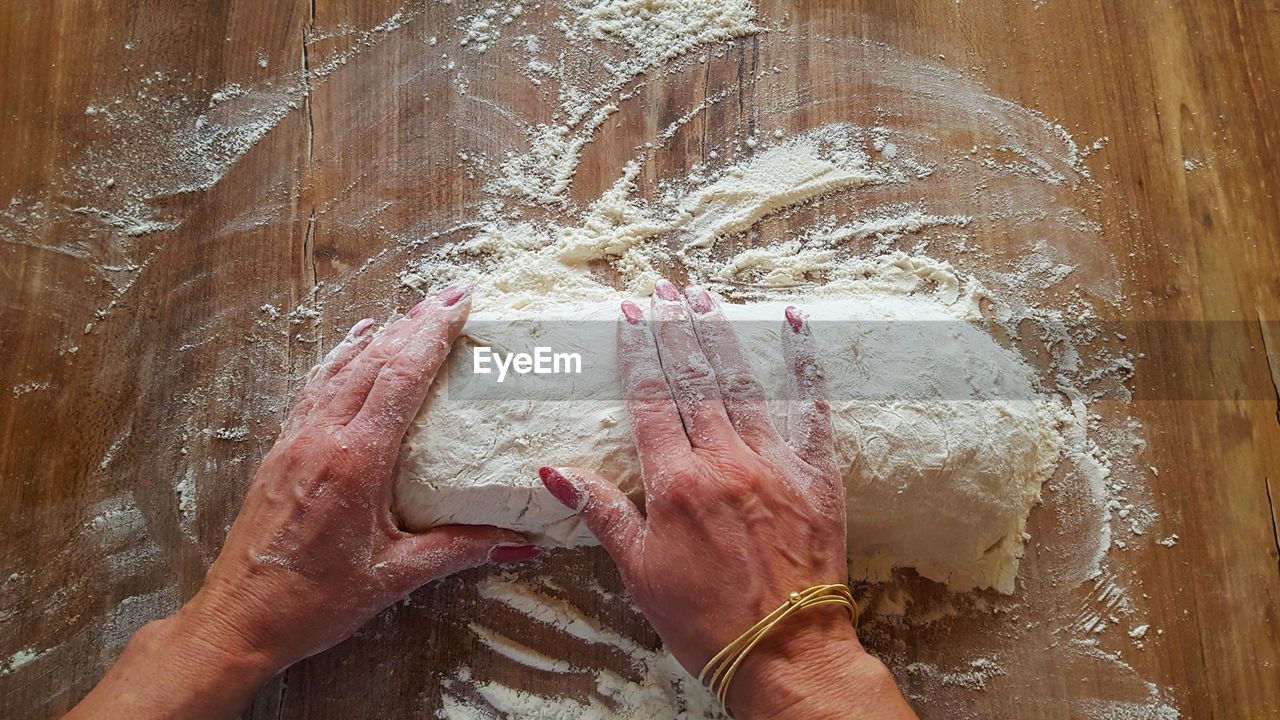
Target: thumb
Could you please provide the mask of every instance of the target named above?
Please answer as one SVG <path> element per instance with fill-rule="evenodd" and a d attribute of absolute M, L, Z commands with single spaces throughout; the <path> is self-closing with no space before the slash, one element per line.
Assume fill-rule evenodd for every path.
<path fill-rule="evenodd" d="M 630 575 L 630 570 L 638 562 L 641 543 L 645 530 L 645 518 L 624 492 L 611 482 L 592 472 L 575 468 L 542 467 L 538 473 L 546 489 L 562 503 L 575 511 L 610 555 L 625 577 Z"/>
<path fill-rule="evenodd" d="M 391 576 L 393 584 L 406 595 L 426 583 L 488 562 L 509 563 L 532 559 L 541 552 L 518 532 L 490 526 L 446 525 L 415 534 L 408 535 L 393 543 L 380 563 Z"/>

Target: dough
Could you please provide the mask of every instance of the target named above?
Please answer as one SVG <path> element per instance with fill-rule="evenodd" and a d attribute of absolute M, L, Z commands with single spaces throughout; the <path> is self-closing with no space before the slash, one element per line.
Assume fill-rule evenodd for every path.
<path fill-rule="evenodd" d="M 827 299 L 800 303 L 811 318 L 828 375 L 838 453 L 846 485 L 851 575 L 861 579 L 885 579 L 894 567 L 906 567 L 958 590 L 989 588 L 1011 593 L 1025 540 L 1026 517 L 1059 459 L 1064 414 L 1058 402 L 1037 390 L 1034 373 L 1017 354 L 1001 347 L 982 328 L 963 320 L 933 297 L 885 293 L 845 300 Z M 591 467 L 641 499 L 641 481 L 618 377 L 614 338 L 617 301 L 554 307 L 534 313 L 511 308 L 474 313 L 403 446 L 395 493 L 395 508 L 406 527 L 415 530 L 446 523 L 493 524 L 520 530 L 545 547 L 596 543 L 574 514 L 547 493 L 536 476 L 540 465 Z M 774 406 L 776 421 L 785 434 L 785 378 L 779 336 L 785 303 L 724 306 Z M 473 373 L 475 348 L 530 352 L 535 345 L 582 355 L 582 374 L 505 376 Z"/>

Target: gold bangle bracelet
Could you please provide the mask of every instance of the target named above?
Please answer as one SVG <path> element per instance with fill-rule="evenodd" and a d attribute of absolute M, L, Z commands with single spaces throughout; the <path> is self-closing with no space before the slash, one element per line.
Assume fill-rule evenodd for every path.
<path fill-rule="evenodd" d="M 805 609 L 821 605 L 836 604 L 844 606 L 850 614 L 852 623 L 857 626 L 858 608 L 847 585 L 842 583 L 817 585 L 798 592 L 792 592 L 785 602 L 728 645 L 705 665 L 698 677 L 699 682 L 705 682 L 718 699 L 722 705 L 726 705 L 729 686 L 735 673 L 747 655 L 771 630 L 788 617 Z"/>

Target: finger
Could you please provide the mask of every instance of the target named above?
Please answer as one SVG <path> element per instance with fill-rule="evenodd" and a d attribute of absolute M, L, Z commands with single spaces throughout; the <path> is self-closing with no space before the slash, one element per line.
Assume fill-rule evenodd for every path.
<path fill-rule="evenodd" d="M 434 316 L 430 311 L 438 307 L 446 300 L 452 298 L 460 286 L 449 286 L 434 297 L 425 299 L 412 308 L 406 316 L 393 323 L 369 344 L 365 351 L 334 377 L 331 383 L 336 393 L 324 410 L 325 416 L 331 423 L 348 425 L 364 407 L 370 393 L 386 365 L 401 354 Z"/>
<path fill-rule="evenodd" d="M 313 414 L 323 413 L 324 417 L 333 422 L 345 424 L 359 411 L 377 374 L 385 363 L 397 354 L 417 325 L 414 319 L 416 313 L 431 300 L 423 300 L 405 316 L 391 323 L 373 337 L 360 354 L 334 375 L 322 392 L 318 394 Z"/>
<path fill-rule="evenodd" d="M 652 495 L 672 464 L 688 458 L 692 449 L 660 363 L 655 341 L 641 310 L 635 303 L 626 300 L 622 305 L 622 315 L 617 324 L 617 343 L 621 382 L 638 451 L 647 492 Z"/>
<path fill-rule="evenodd" d="M 810 323 L 795 307 L 785 309 L 785 319 L 781 330 L 784 359 L 788 368 L 788 414 L 789 444 L 801 459 L 813 467 L 828 471 L 837 476 L 833 432 L 826 386 L 826 378 L 819 361 Z"/>
<path fill-rule="evenodd" d="M 370 333 L 375 323 L 372 318 L 364 318 L 351 327 L 344 339 L 330 351 L 320 363 L 310 371 L 306 387 L 313 387 L 324 384 L 345 367 L 353 358 L 357 356 L 364 345 L 372 337 Z"/>
<path fill-rule="evenodd" d="M 399 353 L 381 368 L 360 411 L 351 422 L 359 427 L 373 428 L 399 440 L 420 410 L 438 370 L 444 365 L 454 342 L 463 328 L 471 306 L 470 286 L 444 290 L 417 318 L 419 326 L 410 336 Z"/>
<path fill-rule="evenodd" d="M 723 314 L 719 305 L 703 287 L 690 287 L 685 291 L 695 331 L 702 348 L 714 372 L 727 416 L 737 433 L 749 446 L 758 451 L 784 444 L 773 422 L 764 391 L 743 353 L 735 332 Z"/>
<path fill-rule="evenodd" d="M 691 445 L 696 448 L 721 449 L 741 442 L 728 418 L 714 372 L 701 347 L 688 314 L 675 287 L 665 280 L 659 280 L 653 297 L 651 311 L 659 358 Z"/>
<path fill-rule="evenodd" d="M 446 525 L 420 533 L 408 535 L 394 542 L 384 555 L 379 564 L 398 596 L 403 596 L 431 581 L 490 562 L 503 563 L 519 562 L 537 557 L 540 551 L 518 532 L 490 526 Z"/>
<path fill-rule="evenodd" d="M 646 525 L 644 516 L 620 488 L 597 474 L 582 469 L 542 467 L 539 471 L 540 478 L 547 490 L 563 504 L 575 511 L 614 560 L 624 578 L 629 578 L 633 568 L 637 567 Z"/>
<path fill-rule="evenodd" d="M 323 400 L 327 386 L 334 376 L 344 368 L 367 347 L 372 338 L 373 319 L 365 318 L 355 324 L 340 343 L 333 348 L 319 364 L 310 371 L 307 383 L 301 392 L 282 429 L 284 433 L 290 432 L 300 425 L 313 408 Z"/>

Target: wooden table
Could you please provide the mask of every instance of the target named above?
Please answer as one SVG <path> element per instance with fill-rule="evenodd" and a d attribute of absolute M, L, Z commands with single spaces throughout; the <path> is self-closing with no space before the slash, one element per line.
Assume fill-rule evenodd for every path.
<path fill-rule="evenodd" d="M 0 568 L 0 707 L 6 717 L 45 717 L 68 708 L 91 687 L 137 625 L 173 610 L 197 589 L 299 379 L 350 322 L 411 301 L 394 273 L 409 255 L 404 237 L 425 237 L 468 219 L 479 190 L 448 163 L 423 161 L 517 135 L 518 127 L 423 73 L 429 35 L 456 33 L 457 6 L 408 7 L 401 27 L 361 33 L 395 17 L 396 2 L 56 2 L 8 3 L 0 11 L 0 201 L 0 333 L 0 504 L 4 513 Z M 1164 633 L 1125 658 L 1140 676 L 1168 689 L 1186 719 L 1280 717 L 1280 411 L 1280 164 L 1280 3 L 1053 0 L 848 2 L 765 3 L 760 14 L 787 32 L 869 38 L 950 67 L 1088 137 L 1110 137 L 1094 175 L 1104 190 L 1090 213 L 1119 268 L 1133 321 L 1202 321 L 1214 347 L 1161 334 L 1133 338 L 1142 353 L 1130 412 L 1144 424 L 1157 510 L 1180 544 L 1133 555 L 1147 618 Z M 298 665 L 263 689 L 250 717 L 392 717 L 429 715 L 438 701 L 441 667 L 484 661 L 451 596 L 475 574 L 419 592 L 347 644 Z M 214 140 L 209 176 L 192 175 L 190 158 L 165 158 L 127 112 L 140 104 L 184 119 L 230 82 L 299 98 L 236 162 L 224 162 Z M 977 692 L 966 711 L 992 717 L 1077 717 L 1077 704 L 1107 679 L 1056 676 L 1052 649 L 1030 648 L 1048 668 L 1034 698 Z M 127 207 L 119 195 L 145 165 L 157 187 L 189 187 L 152 202 L 174 227 L 152 232 L 126 215 L 106 216 L 84 208 Z M 633 120 L 661 128 L 682 91 L 678 80 L 657 83 Z M 614 618 L 645 643 L 655 640 L 639 620 L 594 596 L 577 599 L 590 612 Z M 599 552 L 551 560 L 597 574 L 608 588 L 618 581 Z M 587 159 L 574 192 L 590 198 L 608 178 Z M 512 105 L 530 101 L 522 79 L 488 80 Z M 276 320 L 314 297 L 325 298 L 323 317 Z M 445 103 L 453 124 L 428 123 L 427 103 Z M 379 90 L 414 81 L 427 88 L 418 99 Z M 753 39 L 743 39 L 725 62 L 749 64 Z M 322 67 L 336 46 L 352 49 L 345 65 Z M 749 97 L 725 121 L 740 121 L 756 112 Z M 821 53 L 804 59 L 812 77 L 825 73 Z M 288 88 L 287 74 L 306 68 L 305 88 Z M 112 158 L 120 158 L 121 183 L 110 183 Z M 419 207 L 441 210 L 424 227 Z"/>

